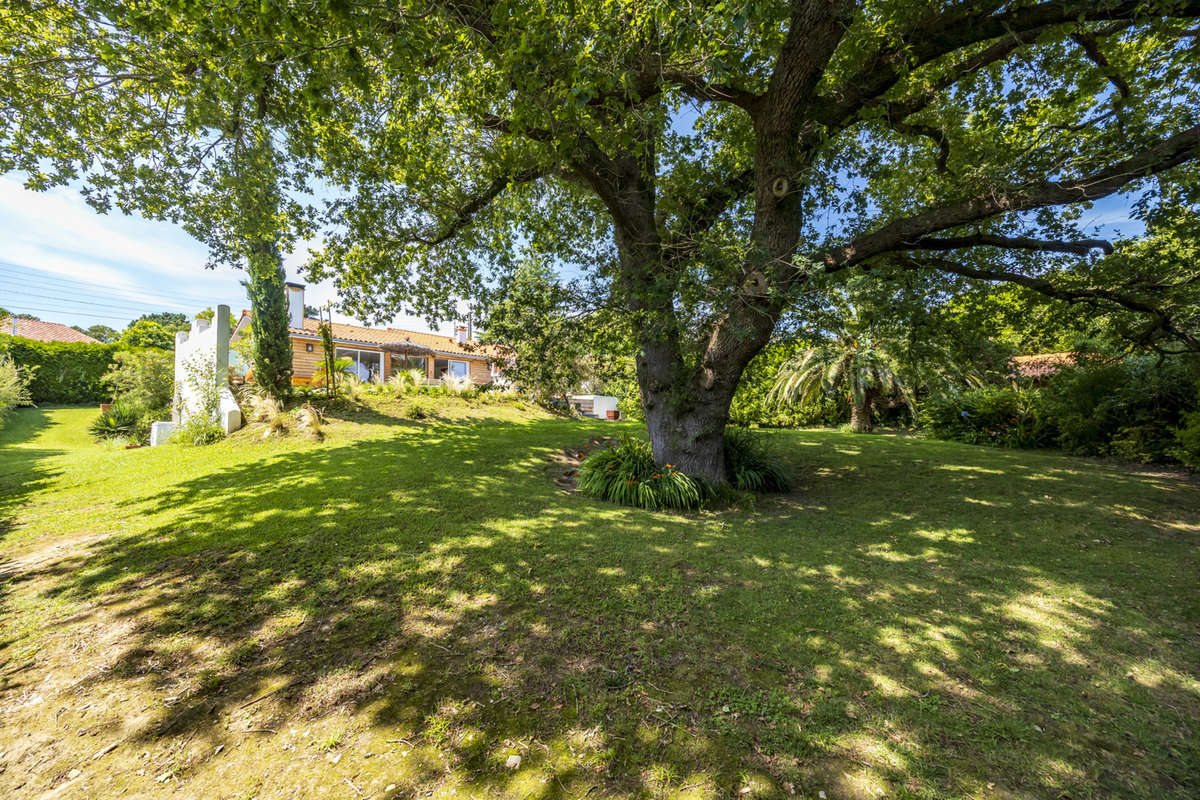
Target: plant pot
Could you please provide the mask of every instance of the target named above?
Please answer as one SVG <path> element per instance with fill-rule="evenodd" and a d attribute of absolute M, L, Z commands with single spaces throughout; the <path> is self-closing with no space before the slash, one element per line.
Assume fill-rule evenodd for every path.
<path fill-rule="evenodd" d="M 618 410 L 606 410 L 606 416 L 607 420 L 616 420 L 620 419 Z"/>
<path fill-rule="evenodd" d="M 111 407 L 112 407 L 113 403 L 100 403 L 99 408 L 101 413 L 107 413 Z"/>
<path fill-rule="evenodd" d="M 137 449 L 142 447 L 142 445 L 138 444 L 127 444 L 124 449 Z"/>

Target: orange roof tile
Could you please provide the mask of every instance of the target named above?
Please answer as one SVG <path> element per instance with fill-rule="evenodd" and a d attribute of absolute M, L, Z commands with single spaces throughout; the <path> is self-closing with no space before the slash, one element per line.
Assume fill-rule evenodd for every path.
<path fill-rule="evenodd" d="M 497 347 L 476 342 L 461 343 L 454 337 L 431 333 L 392 328 L 372 328 L 334 322 L 332 326 L 333 338 L 337 340 L 374 345 L 401 343 L 407 341 L 428 347 L 438 352 L 481 358 L 492 358 L 499 357 L 501 352 Z M 304 318 L 304 327 L 300 329 L 289 327 L 290 333 L 314 336 L 318 335 L 318 319 Z M 249 316 L 249 311 L 243 311 L 243 316 Z"/>
<path fill-rule="evenodd" d="M 96 339 L 67 326 L 57 323 L 19 318 L 7 319 L 0 319 L 0 334 L 8 334 L 39 341 L 51 342 L 55 341 L 85 343 L 100 343 Z"/>
<path fill-rule="evenodd" d="M 1043 377 L 1055 373 L 1064 366 L 1073 366 L 1076 362 L 1076 355 L 1071 352 L 1047 353 L 1016 356 L 1011 358 L 1011 363 L 1018 374 L 1024 377 L 1034 378 Z"/>

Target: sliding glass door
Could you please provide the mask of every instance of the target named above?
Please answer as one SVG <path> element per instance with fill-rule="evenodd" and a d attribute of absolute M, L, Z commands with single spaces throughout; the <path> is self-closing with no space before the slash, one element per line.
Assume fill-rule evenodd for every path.
<path fill-rule="evenodd" d="M 336 358 L 349 358 L 353 363 L 349 371 L 363 381 L 381 380 L 383 372 L 383 353 L 379 351 L 373 351 L 342 348 L 336 348 L 335 353 Z"/>

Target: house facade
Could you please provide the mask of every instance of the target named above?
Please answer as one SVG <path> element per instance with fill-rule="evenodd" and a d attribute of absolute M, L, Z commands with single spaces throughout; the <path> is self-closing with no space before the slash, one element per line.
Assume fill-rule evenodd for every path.
<path fill-rule="evenodd" d="M 466 326 L 459 326 L 454 336 L 390 328 L 373 328 L 332 322 L 332 332 L 336 357 L 350 359 L 353 364 L 351 371 L 363 380 L 386 380 L 396 372 L 412 369 L 422 369 L 428 381 L 438 380 L 447 374 L 468 377 L 476 384 L 491 383 L 500 373 L 491 361 L 496 355 L 495 348 L 470 341 Z M 289 306 L 289 331 L 293 353 L 293 385 L 309 385 L 314 374 L 322 364 L 323 352 L 318 320 L 304 316 L 304 285 L 288 282 L 287 287 Z M 232 335 L 235 340 L 250 331 L 251 314 L 244 309 Z"/>

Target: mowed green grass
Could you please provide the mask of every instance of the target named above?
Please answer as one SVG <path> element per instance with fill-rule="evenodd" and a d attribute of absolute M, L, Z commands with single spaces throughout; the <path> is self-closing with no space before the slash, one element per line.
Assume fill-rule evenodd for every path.
<path fill-rule="evenodd" d="M 475 407 L 456 401 L 422 424 L 401 419 L 402 404 L 380 403 L 334 422 L 322 444 L 297 436 L 265 441 L 253 430 L 208 448 L 113 449 L 86 438 L 91 409 L 24 410 L 0 434 L 0 789 L 12 796 L 361 797 L 631 797 L 980 798 L 1195 797 L 1200 795 L 1200 485 L 1184 476 L 1067 457 L 826 430 L 767 433 L 796 473 L 796 491 L 746 509 L 685 515 L 618 508 L 555 488 L 548 467 L 558 451 L 634 425 L 564 421 L 509 406 Z"/>

